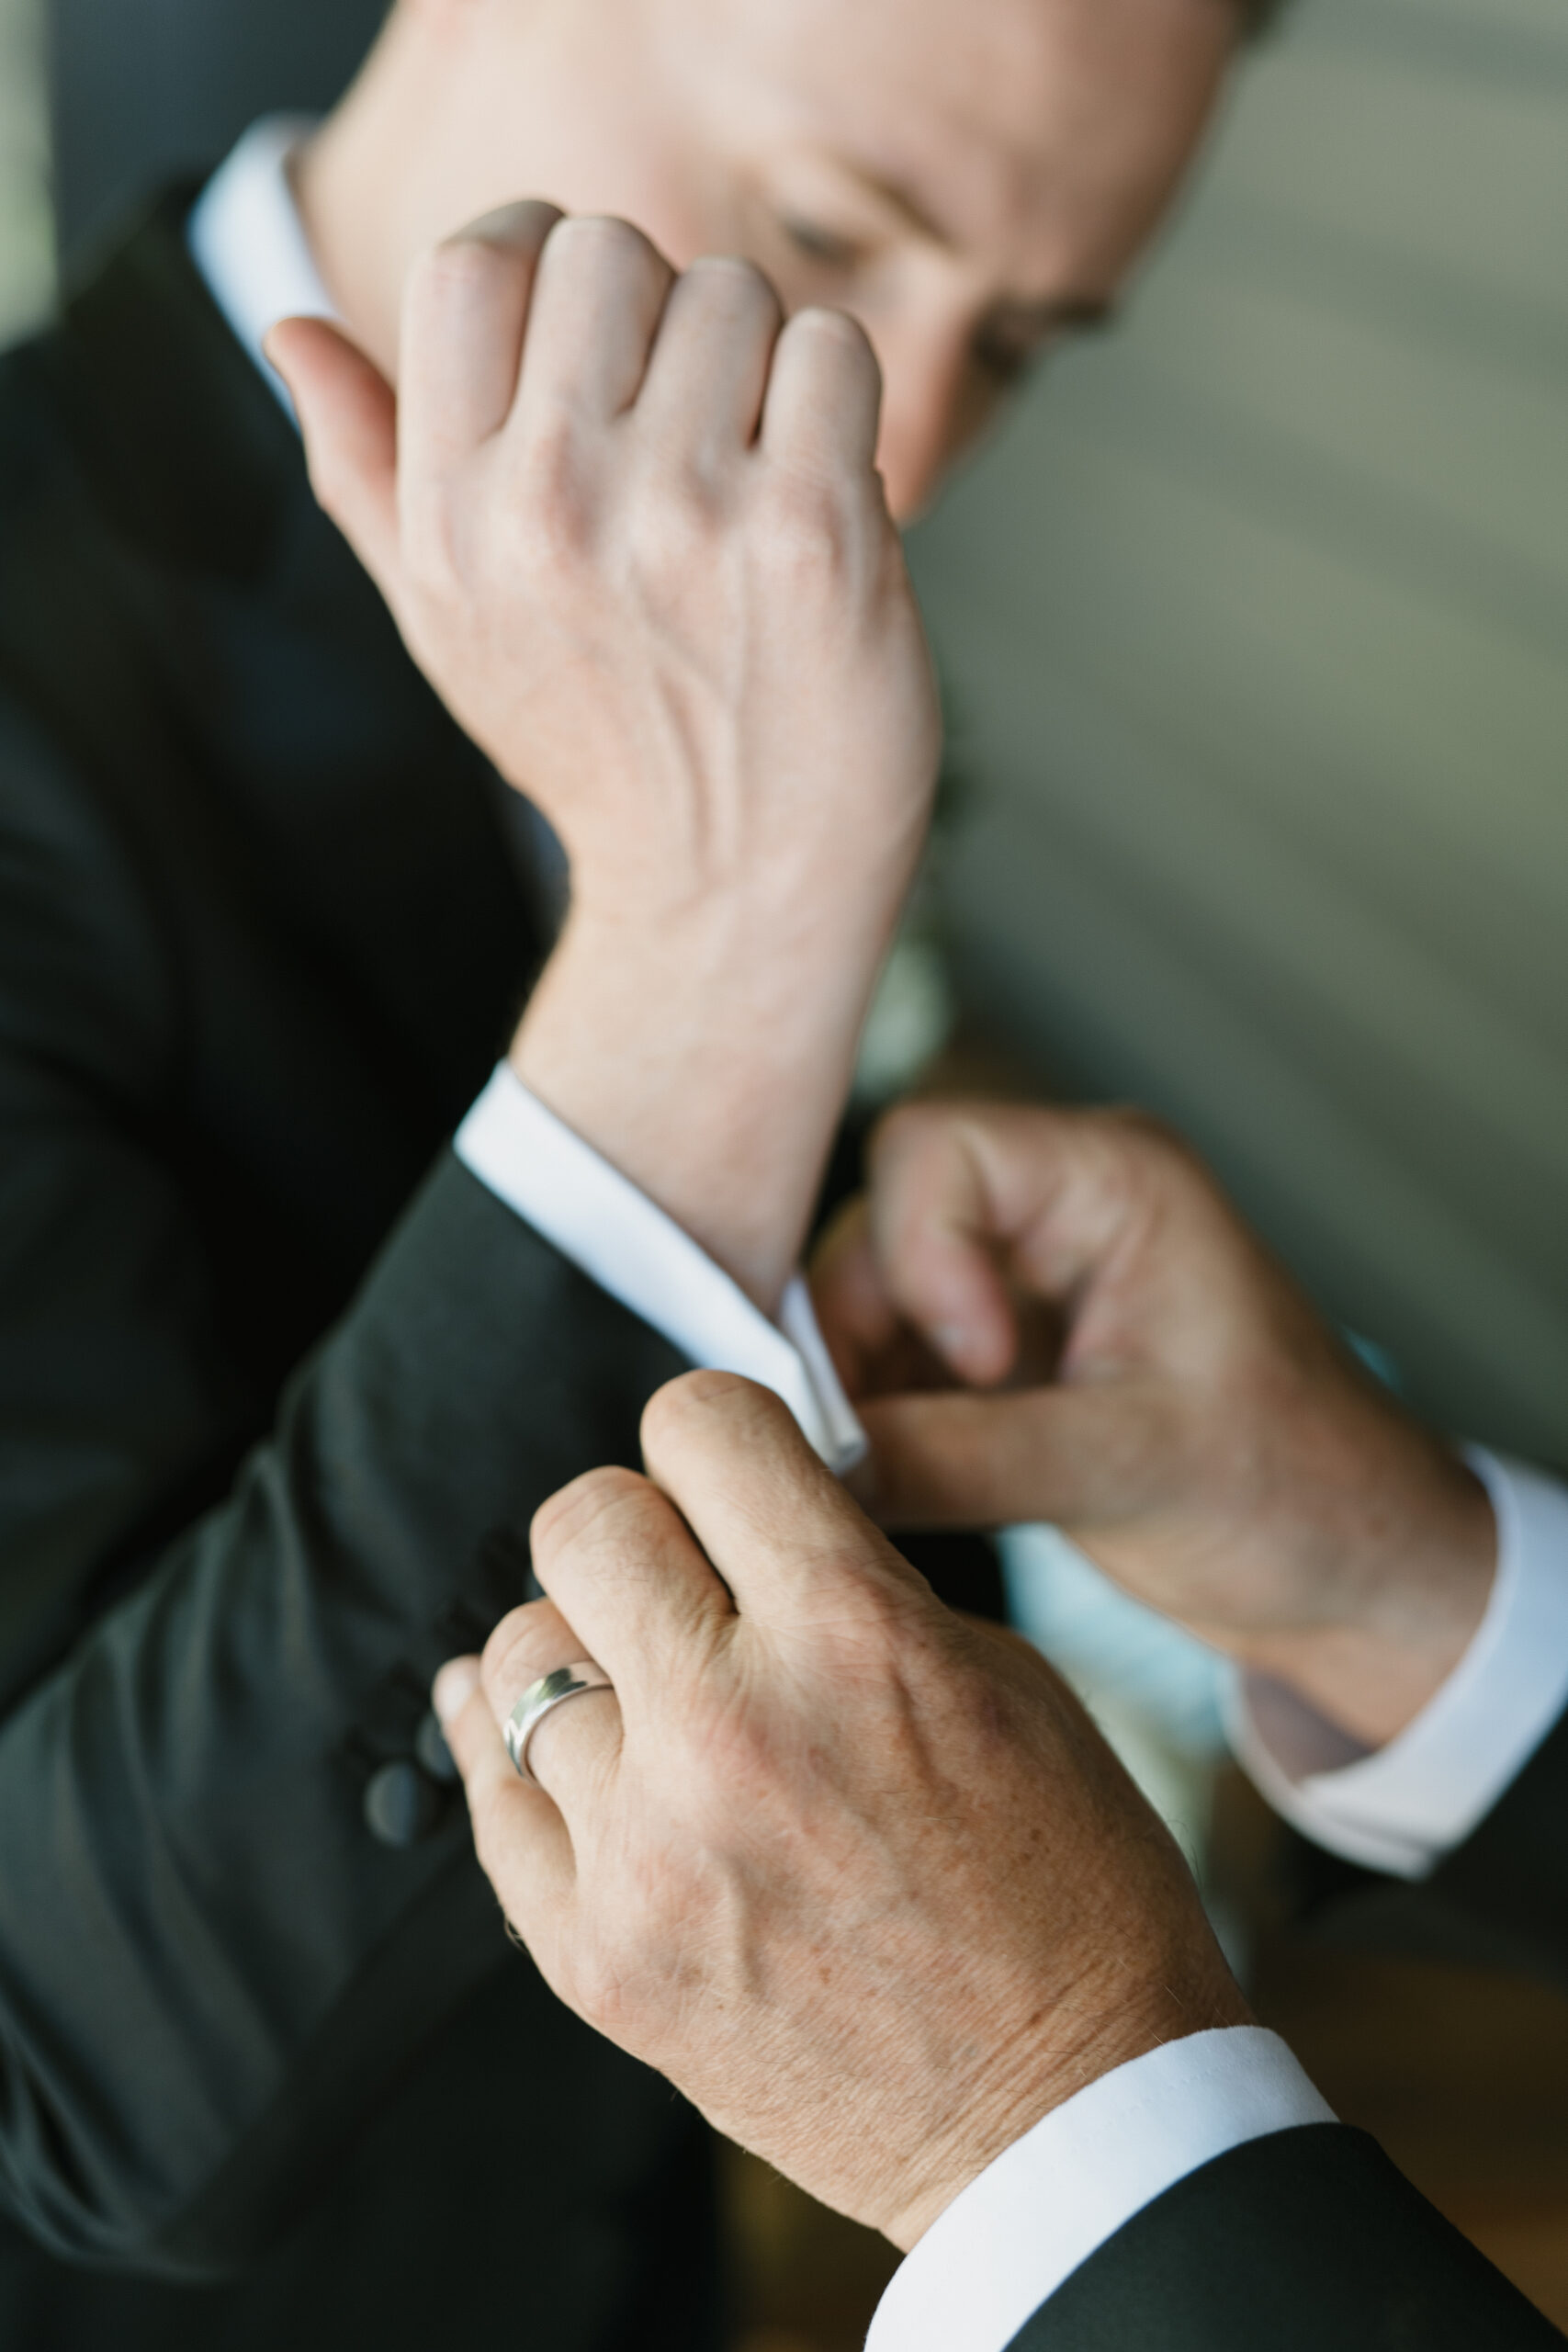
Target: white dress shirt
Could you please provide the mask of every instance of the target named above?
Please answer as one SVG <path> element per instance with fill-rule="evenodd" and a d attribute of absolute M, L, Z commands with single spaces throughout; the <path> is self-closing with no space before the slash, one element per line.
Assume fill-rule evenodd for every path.
<path fill-rule="evenodd" d="M 1235 2028 L 1175 2041 L 1089 2086 L 1028 2132 L 957 2199 L 900 2267 L 874 2321 L 867 2352 L 1001 2352 L 1021 2325 L 1085 2259 L 1145 2206 L 1195 2169 L 1253 2138 L 1332 2115 L 1283 2043 L 1264 2030 Z M 1254 1683 L 1239 1701 L 1234 1737 L 1242 1760 L 1280 1811 L 1325 1845 L 1414 1877 L 1431 1868 L 1484 1814 L 1568 1702 L 1568 1493 L 1537 1475 L 1477 1456 L 1502 1524 L 1502 1564 L 1486 1619 L 1464 1661 L 1418 1721 L 1378 1756 L 1348 1753 L 1329 1728 Z M 694 1363 L 742 1372 L 782 1395 L 823 1457 L 841 1469 L 864 1442 L 826 1355 L 803 1284 L 794 1283 L 774 1326 L 677 1226 L 501 1068 L 459 1130 L 456 1148 L 480 1182 Z M 284 315 L 333 315 L 291 197 L 286 160 L 309 123 L 278 117 L 254 126 L 208 187 L 190 219 L 189 247 L 225 319 L 288 407 L 288 394 L 262 355 L 262 337 Z"/>
<path fill-rule="evenodd" d="M 1481 1823 L 1568 1706 L 1568 1489 L 1539 1472 L 1473 1449 L 1468 1456 L 1489 1491 L 1498 1527 L 1498 1564 L 1485 1615 L 1461 1661 L 1424 1710 L 1396 1738 L 1374 1752 L 1359 1747 L 1281 1687 L 1252 1679 L 1239 1683 L 1230 1733 L 1237 1758 L 1276 1810 L 1315 1842 L 1366 1867 L 1415 1881 L 1425 1877 Z"/>

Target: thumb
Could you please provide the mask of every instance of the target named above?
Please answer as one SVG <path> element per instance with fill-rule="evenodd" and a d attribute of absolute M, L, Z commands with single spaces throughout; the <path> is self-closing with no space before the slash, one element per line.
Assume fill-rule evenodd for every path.
<path fill-rule="evenodd" d="M 395 393 L 377 368 L 340 330 L 320 319 L 296 318 L 279 322 L 266 338 L 265 353 L 292 396 L 303 436 L 312 487 L 321 505 L 343 532 L 390 605 L 400 568 L 397 504 L 397 413 Z"/>

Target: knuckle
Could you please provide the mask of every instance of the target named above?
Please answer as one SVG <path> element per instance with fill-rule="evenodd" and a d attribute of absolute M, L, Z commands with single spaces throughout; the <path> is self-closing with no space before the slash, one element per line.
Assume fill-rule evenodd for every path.
<path fill-rule="evenodd" d="M 426 300 L 433 299 L 444 307 L 452 300 L 463 304 L 490 293 L 515 271 L 517 260 L 489 241 L 469 232 L 461 232 L 439 243 L 427 254 L 420 266 L 421 290 Z"/>
<path fill-rule="evenodd" d="M 480 1657 L 481 1682 L 489 1698 L 510 1708 L 519 1694 L 542 1670 L 536 1663 L 543 1652 L 558 1648 L 559 1615 L 549 1603 L 526 1603 L 508 1613 L 492 1631 Z"/>
<path fill-rule="evenodd" d="M 864 1560 L 857 1557 L 845 1562 L 840 1601 L 845 1627 L 853 1631 L 858 1645 L 884 1674 L 896 1668 L 917 1634 L 919 1595 L 925 1588 L 923 1579 L 915 1582 L 913 1570 L 905 1577 L 887 1573 L 869 1573 Z"/>
<path fill-rule="evenodd" d="M 792 319 L 790 333 L 824 357 L 859 368 L 879 379 L 879 368 L 872 344 L 863 325 L 849 313 L 832 308 L 810 306 L 798 311 Z"/>
<path fill-rule="evenodd" d="M 721 1371 L 699 1370 L 682 1375 L 655 1393 L 643 1411 L 642 1432 L 645 1444 L 667 1456 L 712 1429 L 716 1416 L 727 1422 L 751 1422 L 787 1411 L 773 1396 L 740 1375 Z"/>
<path fill-rule="evenodd" d="M 502 1617 L 491 1631 L 481 1656 L 481 1668 L 487 1677 L 503 1667 L 526 1635 L 533 1621 L 529 1613 L 535 1604 L 524 1603 Z"/>
<path fill-rule="evenodd" d="M 597 530 L 597 504 L 576 421 L 565 408 L 553 408 L 536 421 L 528 438 L 523 463 L 522 500 L 530 527 L 523 536 L 530 560 L 550 569 L 573 571 L 592 552 Z"/>
<path fill-rule="evenodd" d="M 723 550 L 722 503 L 716 485 L 704 477 L 698 466 L 679 458 L 656 462 L 641 475 L 630 510 L 629 527 L 634 560 L 639 574 L 660 596 L 686 592 L 694 581 L 709 579 Z"/>
<path fill-rule="evenodd" d="M 797 582 L 807 578 L 829 579 L 850 571 L 853 534 L 845 499 L 829 475 L 793 468 L 774 469 L 767 479 L 758 522 L 761 553 L 770 569 Z"/>
<path fill-rule="evenodd" d="M 639 2007 L 634 1992 L 637 1971 L 628 1954 L 624 1951 L 619 1939 L 600 1931 L 574 1954 L 571 1966 L 571 1986 L 573 2005 L 586 2020 L 612 2040 L 626 2040 L 633 2030 Z"/>
<path fill-rule="evenodd" d="M 543 1504 L 534 1515 L 530 1541 L 536 1561 L 558 1559 L 587 1543 L 605 1536 L 630 1515 L 640 1520 L 656 1502 L 653 1489 L 636 1473 L 621 1466 L 609 1466 L 586 1473 Z"/>
<path fill-rule="evenodd" d="M 558 265 L 564 260 L 573 270 L 591 275 L 602 273 L 613 275 L 662 273 L 666 266 L 653 243 L 631 222 L 617 216 L 591 214 L 564 217 L 550 232 L 548 243 Z"/>
<path fill-rule="evenodd" d="M 704 255 L 689 265 L 682 282 L 693 292 L 712 300 L 723 307 L 741 312 L 782 318 L 782 302 L 771 280 L 755 263 L 739 254 Z"/>

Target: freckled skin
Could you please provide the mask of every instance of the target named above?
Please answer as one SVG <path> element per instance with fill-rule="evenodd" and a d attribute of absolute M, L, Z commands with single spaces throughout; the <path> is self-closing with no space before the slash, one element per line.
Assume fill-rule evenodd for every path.
<path fill-rule="evenodd" d="M 645 1419 L 645 1452 L 658 1487 L 621 1471 L 590 1474 L 534 1534 L 535 1561 L 552 1599 L 513 1613 L 488 1645 L 481 1683 L 447 1725 L 467 1784 L 480 1859 L 549 1982 L 592 2023 L 671 2077 L 718 2126 L 829 2202 L 908 2245 L 1000 2149 L 1089 2080 L 1170 2038 L 1248 2018 L 1176 1848 L 1050 1668 L 1018 1638 L 945 1611 L 812 1454 L 779 1400 L 726 1374 L 694 1374 L 660 1395 Z M 547 1659 L 588 1653 L 606 1658 L 617 1696 L 562 1710 L 541 1725 L 533 1756 L 549 1795 L 525 1789 L 500 1748 L 497 1724 Z"/>

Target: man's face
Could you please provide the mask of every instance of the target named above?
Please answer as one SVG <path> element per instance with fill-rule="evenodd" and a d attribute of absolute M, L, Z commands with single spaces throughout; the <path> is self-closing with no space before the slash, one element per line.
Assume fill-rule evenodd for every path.
<path fill-rule="evenodd" d="M 1103 319 L 1169 201 L 1212 113 L 1237 35 L 1231 0 L 408 0 L 434 45 L 431 109 L 410 187 L 421 233 L 432 237 L 523 193 L 633 220 L 679 265 L 711 251 L 742 253 L 765 269 L 789 308 L 825 303 L 856 314 L 875 344 L 886 385 L 879 460 L 896 514 L 914 514 L 1031 364 L 1068 333 Z"/>

